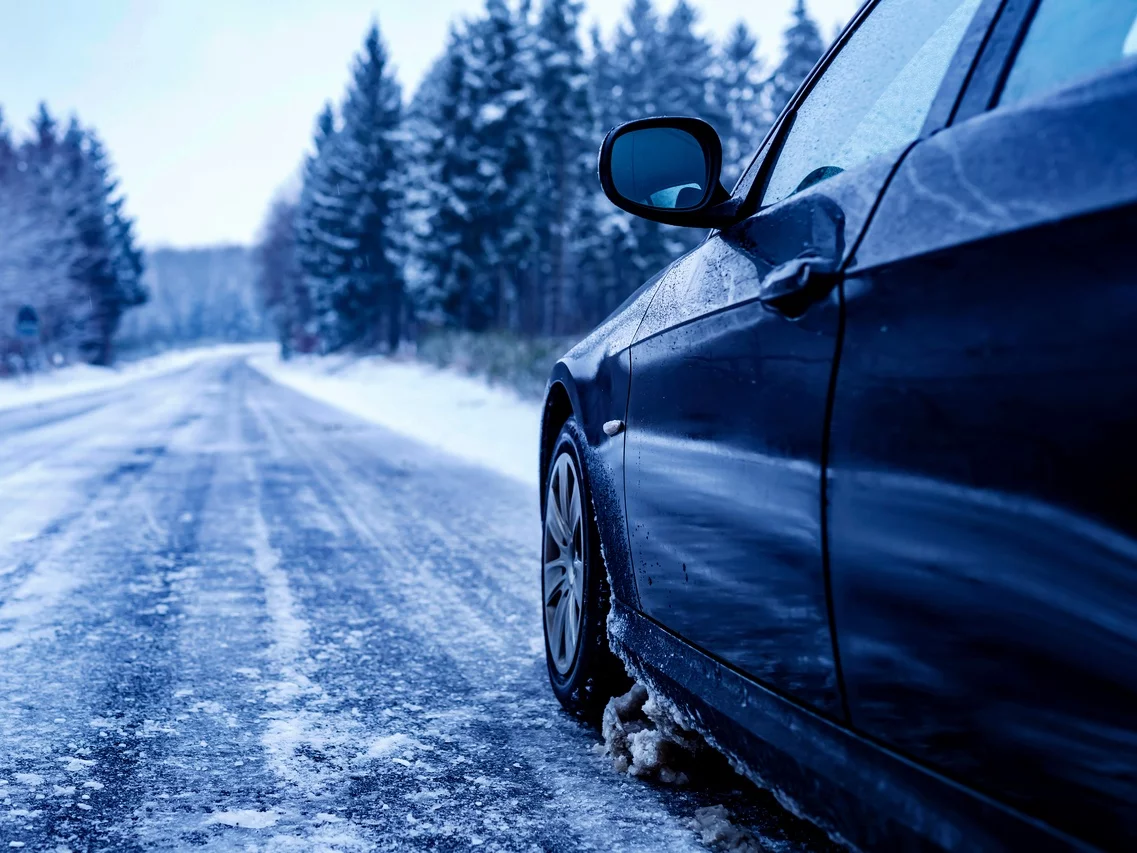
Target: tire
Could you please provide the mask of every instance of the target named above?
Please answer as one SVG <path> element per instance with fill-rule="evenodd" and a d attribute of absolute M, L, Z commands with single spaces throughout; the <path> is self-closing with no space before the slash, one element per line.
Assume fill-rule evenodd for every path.
<path fill-rule="evenodd" d="M 590 722 L 597 723 L 609 698 L 625 691 L 630 682 L 619 659 L 610 651 L 606 626 L 611 593 L 601 552 L 583 449 L 585 445 L 582 431 L 575 419 L 567 421 L 555 442 L 546 479 L 542 543 L 542 618 L 548 674 L 554 694 L 567 711 Z"/>

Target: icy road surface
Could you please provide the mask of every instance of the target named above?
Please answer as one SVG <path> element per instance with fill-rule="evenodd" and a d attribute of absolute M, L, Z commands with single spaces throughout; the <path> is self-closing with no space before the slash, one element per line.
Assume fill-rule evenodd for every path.
<path fill-rule="evenodd" d="M 116 388 L 0 412 L 0 848 L 31 850 L 645 850 L 705 850 L 693 817 L 697 808 L 725 803 L 770 850 L 799 850 L 825 846 L 814 831 L 784 815 L 767 795 L 729 779 L 675 792 L 620 775 L 592 749 L 599 736 L 561 713 L 547 687 L 540 632 L 537 576 L 538 520 L 531 488 L 456 460 L 268 381 L 237 357 L 220 357 Z"/>

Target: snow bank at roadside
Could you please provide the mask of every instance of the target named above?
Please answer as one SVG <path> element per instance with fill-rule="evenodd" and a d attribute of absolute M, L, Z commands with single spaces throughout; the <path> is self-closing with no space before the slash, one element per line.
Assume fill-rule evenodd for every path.
<path fill-rule="evenodd" d="M 685 770 L 706 745 L 698 735 L 682 727 L 677 716 L 664 702 L 653 696 L 643 684 L 637 681 L 627 693 L 609 700 L 602 717 L 602 733 L 604 742 L 599 749 L 611 759 L 616 770 L 633 776 L 655 780 L 664 784 L 682 786 L 689 782 Z"/>
<path fill-rule="evenodd" d="M 731 813 L 722 804 L 696 809 L 694 816 L 695 826 L 703 843 L 709 847 L 731 853 L 761 853 L 768 849 L 749 829 L 733 824 Z"/>
<path fill-rule="evenodd" d="M 275 345 L 260 343 L 256 344 L 227 344 L 172 351 L 109 368 L 80 364 L 23 377 L 0 380 L 0 410 L 49 401 L 65 397 L 117 387 L 131 382 L 172 372 L 211 358 L 271 353 Z"/>
<path fill-rule="evenodd" d="M 274 356 L 263 355 L 250 358 L 249 364 L 274 381 L 363 418 L 469 461 L 535 486 L 537 479 L 537 450 L 541 403 L 524 399 L 508 389 L 492 386 L 483 380 L 415 362 L 402 361 L 380 356 L 336 356 L 296 358 L 284 363 Z"/>
<path fill-rule="evenodd" d="M 626 694 L 609 699 L 602 717 L 602 734 L 604 742 L 596 747 L 598 752 L 610 758 L 616 771 L 667 785 L 684 786 L 690 783 L 687 772 L 710 747 L 699 734 L 684 727 L 677 711 L 663 698 L 654 694 L 638 680 Z M 733 853 L 757 853 L 766 849 L 748 828 L 734 824 L 729 809 L 720 804 L 695 809 L 693 824 L 704 844 L 713 849 Z"/>

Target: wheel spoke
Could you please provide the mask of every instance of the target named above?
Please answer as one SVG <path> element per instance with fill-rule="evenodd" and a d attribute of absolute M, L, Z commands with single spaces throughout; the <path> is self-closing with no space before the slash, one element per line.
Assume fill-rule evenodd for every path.
<path fill-rule="evenodd" d="M 568 569 L 562 557 L 545 564 L 544 579 L 545 601 L 546 605 L 551 604 L 554 594 L 562 591 L 567 579 L 567 573 Z"/>
<path fill-rule="evenodd" d="M 571 656 L 575 651 L 578 640 L 579 622 L 579 610 L 575 598 L 571 596 L 566 596 L 566 635 L 568 639 L 566 651 L 567 655 Z"/>
<path fill-rule="evenodd" d="M 554 491 L 546 511 L 546 528 L 558 547 L 568 548 L 572 547 L 572 530 L 565 521 L 565 514 L 564 507 L 556 503 L 559 498 L 556 491 Z"/>
<path fill-rule="evenodd" d="M 572 470 L 569 464 L 569 457 L 566 455 L 561 457 L 564 464 L 558 479 L 558 506 L 562 520 L 566 522 L 567 535 L 571 537 L 572 531 L 571 522 L 569 522 L 570 504 L 570 490 L 571 486 L 570 479 Z"/>
<path fill-rule="evenodd" d="M 578 485 L 573 490 L 570 501 L 567 508 L 567 515 L 566 519 L 570 537 L 575 535 L 581 522 L 581 498 Z"/>
<path fill-rule="evenodd" d="M 567 631 L 568 597 L 562 595 L 556 604 L 553 616 L 553 634 L 555 638 L 555 648 L 562 660 L 567 659 L 569 652 Z"/>
<path fill-rule="evenodd" d="M 571 540 L 572 532 L 567 526 L 561 510 L 554 502 L 547 510 L 547 527 L 553 539 L 560 548 L 567 549 L 571 546 Z"/>

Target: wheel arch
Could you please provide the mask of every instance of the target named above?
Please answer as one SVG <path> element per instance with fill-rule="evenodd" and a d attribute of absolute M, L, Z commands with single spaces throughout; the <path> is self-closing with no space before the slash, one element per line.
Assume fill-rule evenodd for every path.
<path fill-rule="evenodd" d="M 549 384 L 542 413 L 540 432 L 539 465 L 538 479 L 540 491 L 540 503 L 543 515 L 548 471 L 557 437 L 566 422 L 576 413 L 577 409 L 563 379 L 554 378 Z"/>
<path fill-rule="evenodd" d="M 547 387 L 541 419 L 540 436 L 539 507 L 544 518 L 548 471 L 558 436 L 567 420 L 576 417 L 584 439 L 581 462 L 588 485 L 594 517 L 613 595 L 631 606 L 638 608 L 639 598 L 631 565 L 623 498 L 623 435 L 608 438 L 601 429 L 602 422 L 616 416 L 623 418 L 626 404 L 626 388 L 613 396 L 611 387 L 626 384 L 626 373 L 613 382 L 601 362 L 595 371 L 584 371 L 589 378 L 583 388 L 579 387 L 569 363 L 572 359 L 564 359 L 555 366 Z"/>

